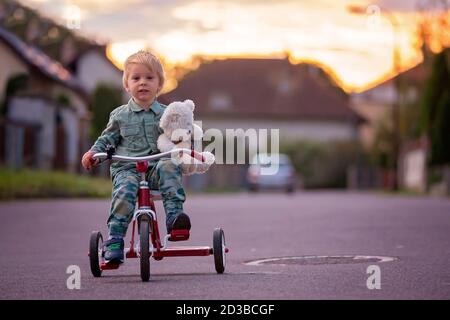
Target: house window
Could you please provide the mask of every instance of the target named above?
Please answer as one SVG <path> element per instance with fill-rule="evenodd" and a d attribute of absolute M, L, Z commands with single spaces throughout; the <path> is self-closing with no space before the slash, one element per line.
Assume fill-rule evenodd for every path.
<path fill-rule="evenodd" d="M 406 96 L 405 99 L 407 103 L 412 103 L 418 99 L 418 94 L 417 89 L 413 88 L 408 88 L 406 92 Z"/>
<path fill-rule="evenodd" d="M 279 82 L 277 88 L 278 92 L 285 95 L 290 93 L 292 91 L 292 87 L 291 82 L 288 78 L 284 78 L 280 81 Z"/>
<path fill-rule="evenodd" d="M 18 22 L 22 22 L 25 18 L 25 11 L 21 8 L 19 8 L 15 10 L 13 14 L 13 18 Z"/>
<path fill-rule="evenodd" d="M 3 19 L 6 15 L 7 10 L 6 9 L 6 5 L 2 3 L 0 3 L 0 19 Z"/>
<path fill-rule="evenodd" d="M 209 105 L 211 109 L 216 110 L 225 110 L 230 109 L 232 101 L 230 95 L 225 93 L 215 92 L 210 95 L 209 100 Z"/>

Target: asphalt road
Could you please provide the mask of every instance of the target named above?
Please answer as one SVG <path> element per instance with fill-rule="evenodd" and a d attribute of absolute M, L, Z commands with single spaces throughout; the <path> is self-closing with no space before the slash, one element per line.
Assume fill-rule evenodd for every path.
<path fill-rule="evenodd" d="M 151 282 L 145 283 L 140 281 L 138 259 L 129 259 L 119 270 L 105 271 L 100 279 L 91 275 L 87 253 L 90 232 L 97 229 L 105 234 L 109 200 L 53 200 L 9 202 L 0 203 L 0 299 L 251 299 L 450 299 L 450 200 L 446 199 L 393 196 L 380 194 L 336 192 L 298 192 L 293 195 L 276 194 L 189 195 L 185 208 L 192 221 L 191 240 L 183 244 L 212 246 L 212 230 L 219 225 L 224 229 L 229 252 L 225 274 L 216 274 L 212 256 L 200 257 L 165 258 L 161 261 L 151 260 Z M 66 282 L 69 276 L 66 269 L 71 265 L 79 266 L 81 273 L 81 289 L 68 289 Z M 288 260 L 272 264 L 248 265 L 249 261 L 266 258 L 330 256 L 335 258 Z M 368 269 L 372 265 L 379 266 L 380 289 L 367 289 Z M 344 256 L 380 256 L 394 258 L 393 261 L 382 262 L 375 260 L 358 263 Z M 160 219 L 165 220 L 160 201 L 157 205 Z"/>

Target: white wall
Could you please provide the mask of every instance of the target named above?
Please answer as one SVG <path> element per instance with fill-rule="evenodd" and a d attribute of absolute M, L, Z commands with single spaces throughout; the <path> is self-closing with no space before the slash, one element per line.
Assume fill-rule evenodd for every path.
<path fill-rule="evenodd" d="M 359 138 L 365 147 L 369 148 L 373 146 L 377 128 L 378 128 L 379 124 L 386 120 L 389 120 L 392 115 L 392 105 L 387 104 L 383 104 L 371 101 L 357 101 L 359 102 L 351 101 L 350 108 L 368 121 L 360 125 L 359 130 Z"/>
<path fill-rule="evenodd" d="M 122 72 L 118 70 L 108 61 L 106 57 L 101 55 L 98 51 L 92 50 L 82 56 L 79 62 L 77 72 L 77 76 L 81 81 L 87 91 L 91 93 L 100 83 L 105 83 L 110 84 L 120 89 L 123 87 L 122 82 Z"/>
<path fill-rule="evenodd" d="M 36 124 L 41 126 L 41 130 L 37 139 L 38 143 L 37 148 L 37 162 L 36 167 L 44 169 L 51 169 L 55 154 L 55 107 L 42 99 L 19 97 L 11 99 L 8 111 L 8 118 L 14 120 L 32 124 Z M 11 130 L 8 134 L 6 146 L 6 152 L 8 156 L 16 155 L 16 158 L 23 145 L 18 145 L 16 141 L 18 138 Z M 7 158 L 9 163 L 15 160 Z"/>
<path fill-rule="evenodd" d="M 382 84 L 376 87 L 360 93 L 352 94 L 351 99 L 354 103 L 358 103 L 362 101 L 370 101 L 377 104 L 391 104 L 395 102 L 397 97 L 395 88 L 394 84 L 391 80 L 390 82 Z"/>
<path fill-rule="evenodd" d="M 31 124 L 39 125 L 41 129 L 37 138 L 37 162 L 36 167 L 43 169 L 52 169 L 56 149 L 55 142 L 56 138 L 55 133 L 56 106 L 47 100 L 33 97 L 16 97 L 11 100 L 8 112 L 9 119 Z M 79 164 L 79 142 L 80 136 L 79 127 L 79 116 L 74 108 L 66 107 L 60 107 L 59 109 L 66 135 L 65 148 L 66 153 L 65 157 L 67 162 L 67 171 L 75 172 Z M 20 156 L 23 145 L 20 131 L 8 129 L 7 145 L 8 164 L 20 166 L 21 161 Z"/>
<path fill-rule="evenodd" d="M 426 165 L 427 153 L 425 149 L 418 149 L 412 151 L 405 155 L 404 163 L 405 167 L 404 178 L 404 182 L 405 186 L 409 189 L 416 190 L 422 192 L 426 191 Z"/>
<path fill-rule="evenodd" d="M 253 128 L 256 129 L 268 129 L 268 133 L 272 129 L 279 129 L 280 140 L 299 140 L 303 139 L 308 140 L 312 140 L 324 142 L 334 140 L 350 140 L 357 139 L 357 128 L 349 122 L 329 121 L 287 121 L 267 120 L 267 121 L 243 119 L 244 120 L 225 120 L 209 119 L 205 118 L 201 119 L 197 119 L 195 121 L 202 120 L 202 126 L 204 131 L 210 128 L 215 128 L 220 130 L 223 132 L 227 129 L 234 129 L 241 128 L 245 130 Z"/>
<path fill-rule="evenodd" d="M 79 130 L 79 119 L 73 109 L 69 108 L 64 108 L 60 110 L 60 114 L 62 118 L 66 136 L 65 146 L 66 144 L 65 152 L 66 150 L 67 168 L 69 172 L 75 172 L 77 168 L 80 161 L 79 154 L 80 153 L 79 146 L 80 133 Z"/>

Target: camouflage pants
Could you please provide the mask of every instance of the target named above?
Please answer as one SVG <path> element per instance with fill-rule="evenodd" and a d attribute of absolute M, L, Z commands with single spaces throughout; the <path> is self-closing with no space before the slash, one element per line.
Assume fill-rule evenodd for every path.
<path fill-rule="evenodd" d="M 113 182 L 112 199 L 108 224 L 110 235 L 125 236 L 128 226 L 132 219 L 135 208 L 139 186 L 140 176 L 136 169 L 119 171 L 113 176 Z M 166 215 L 166 221 L 171 223 L 177 214 L 183 211 L 183 204 L 185 200 L 185 193 L 182 184 L 182 176 L 181 167 L 175 163 L 170 159 L 161 159 L 146 175 L 150 189 L 156 189 L 160 190 Z"/>

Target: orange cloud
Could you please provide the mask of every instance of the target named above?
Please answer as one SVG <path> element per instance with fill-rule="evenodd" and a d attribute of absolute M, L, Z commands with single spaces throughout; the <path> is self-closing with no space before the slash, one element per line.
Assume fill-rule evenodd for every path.
<path fill-rule="evenodd" d="M 111 58 L 119 65 L 130 53 L 147 46 L 163 57 L 168 64 L 188 64 L 192 56 L 199 55 L 210 57 L 280 56 L 289 51 L 294 63 L 305 60 L 316 61 L 331 68 L 340 82 L 346 90 L 358 90 L 392 72 L 394 47 L 398 48 L 401 54 L 401 66 L 405 68 L 414 65 L 421 60 L 416 33 L 417 14 L 411 9 L 406 0 L 378 0 L 374 3 L 384 5 L 389 4 L 399 22 L 399 27 L 394 29 L 385 15 L 376 16 L 368 14 L 358 15 L 352 14 L 346 9 L 350 4 L 366 6 L 375 1 L 369 0 L 218 0 L 164 0 L 157 1 L 133 0 L 125 2 L 120 0 L 73 0 L 72 3 L 78 5 L 84 13 L 89 12 L 84 17 L 82 31 L 110 38 L 112 42 L 108 52 Z M 22 0 L 40 6 L 53 4 L 57 0 Z"/>

